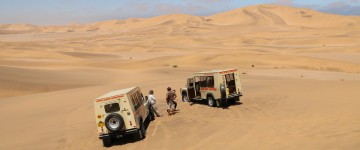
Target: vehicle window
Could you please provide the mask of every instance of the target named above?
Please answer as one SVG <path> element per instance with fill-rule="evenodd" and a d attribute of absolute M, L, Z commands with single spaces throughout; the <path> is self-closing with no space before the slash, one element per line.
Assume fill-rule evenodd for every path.
<path fill-rule="evenodd" d="M 143 104 L 144 102 L 145 104 L 146 100 L 143 95 L 144 94 L 140 93 L 140 98 L 142 101 Z"/>
<path fill-rule="evenodd" d="M 193 83 L 189 83 L 189 87 L 193 87 Z"/>
<path fill-rule="evenodd" d="M 231 74 L 230 75 L 230 80 L 234 80 L 234 73 L 233 73 Z"/>
<path fill-rule="evenodd" d="M 136 94 L 137 98 L 139 102 L 139 104 L 143 104 L 145 102 L 143 96 L 140 92 L 139 90 Z"/>
<path fill-rule="evenodd" d="M 139 91 L 137 92 L 132 95 L 131 96 L 131 100 L 134 106 L 135 111 L 145 102 L 143 97 L 141 93 Z"/>
<path fill-rule="evenodd" d="M 229 81 L 229 74 L 227 74 L 225 75 L 226 81 Z"/>
<path fill-rule="evenodd" d="M 187 82 L 193 82 L 193 78 L 189 78 L 188 80 L 190 80 Z"/>
<path fill-rule="evenodd" d="M 193 86 L 193 79 L 192 78 L 188 78 L 188 86 L 191 86 L 189 87 Z"/>
<path fill-rule="evenodd" d="M 200 87 L 206 87 L 206 76 L 201 76 L 200 79 Z"/>
<path fill-rule="evenodd" d="M 200 76 L 200 80 L 199 83 L 200 87 L 214 87 L 214 77 L 212 76 Z"/>
<path fill-rule="evenodd" d="M 131 100 L 133 104 L 135 111 L 139 108 L 139 104 L 135 95 L 134 93 L 132 96 L 131 94 Z"/>
<path fill-rule="evenodd" d="M 226 74 L 225 76 L 226 78 L 227 83 L 228 82 L 232 80 L 234 80 L 234 74 Z"/>
<path fill-rule="evenodd" d="M 143 102 L 143 100 L 140 92 L 137 92 L 137 96 L 140 103 L 141 105 Z"/>
<path fill-rule="evenodd" d="M 212 76 L 207 76 L 206 79 L 206 87 L 214 87 L 214 77 Z"/>
<path fill-rule="evenodd" d="M 198 76 L 195 77 L 195 82 L 199 82 L 200 81 L 200 77 Z"/>
<path fill-rule="evenodd" d="M 226 76 L 226 80 L 234 80 L 234 74 L 233 73 L 231 74 L 227 74 Z"/>
<path fill-rule="evenodd" d="M 110 104 L 105 105 L 105 107 L 104 108 L 106 113 L 111 113 L 116 112 L 120 110 L 120 106 L 119 103 L 114 103 Z"/>

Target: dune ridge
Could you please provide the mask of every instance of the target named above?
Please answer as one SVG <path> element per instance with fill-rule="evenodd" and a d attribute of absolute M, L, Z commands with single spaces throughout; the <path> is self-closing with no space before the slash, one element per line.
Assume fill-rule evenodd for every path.
<path fill-rule="evenodd" d="M 159 26 L 172 28 L 173 27 L 180 24 L 184 25 L 188 27 L 195 26 L 201 27 L 202 26 L 229 26 L 233 25 L 244 26 L 254 26 L 283 25 L 298 26 L 310 28 L 326 28 L 349 27 L 360 27 L 360 16 L 344 16 L 319 12 L 304 8 L 297 8 L 279 5 L 261 4 L 263 5 L 258 5 L 241 8 L 222 13 L 216 14 L 209 16 L 196 16 L 184 14 L 173 14 L 160 16 L 149 18 L 132 18 L 125 20 L 112 20 L 88 24 L 73 24 L 61 26 L 38 26 L 27 24 L 6 24 L 0 25 L 0 34 L 14 34 L 27 33 L 50 32 L 82 32 L 105 31 L 119 31 L 128 32 L 143 28 L 149 28 Z"/>

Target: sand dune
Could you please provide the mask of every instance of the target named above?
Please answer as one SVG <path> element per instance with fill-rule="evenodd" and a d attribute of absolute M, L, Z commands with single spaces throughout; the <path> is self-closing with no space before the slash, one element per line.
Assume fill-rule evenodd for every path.
<path fill-rule="evenodd" d="M 258 5 L 252 7 L 242 8 L 223 13 L 217 14 L 209 17 L 211 21 L 217 24 L 226 25 L 236 24 L 243 25 L 292 25 L 299 26 L 316 28 L 333 27 L 351 27 L 360 25 L 360 21 L 359 17 L 350 16 L 346 17 L 338 15 L 328 14 L 317 12 L 309 9 L 299 8 L 295 8 L 273 5 Z"/>
<path fill-rule="evenodd" d="M 149 124 L 147 129 L 148 135 L 144 141 L 135 141 L 129 137 L 118 140 L 111 149 L 275 149 L 357 149 L 360 145 L 359 91 L 360 83 L 360 16 L 343 16 L 318 12 L 303 8 L 297 8 L 274 5 L 257 5 L 208 16 L 196 16 L 181 14 L 166 15 L 150 18 L 133 18 L 125 20 L 112 20 L 88 24 L 76 24 L 61 26 L 37 26 L 25 24 L 7 25 L 0 25 L 0 116 L 3 121 L 0 125 L 2 135 L 0 149 L 104 149 L 97 137 L 94 119 L 92 100 L 109 91 L 139 85 L 145 95 L 149 89 L 154 89 L 159 102 L 160 111 L 165 114 L 165 88 L 170 86 L 177 90 L 185 84 L 185 79 L 194 72 L 222 68 L 236 68 L 240 70 L 244 93 L 241 102 L 226 109 L 211 108 L 200 102 L 193 105 L 179 102 L 180 112 L 173 116 L 164 116 Z"/>
<path fill-rule="evenodd" d="M 152 28 L 158 26 L 173 28 L 177 25 L 181 25 L 189 27 L 194 27 L 223 25 L 258 26 L 278 25 L 282 26 L 286 25 L 313 28 L 323 28 L 327 27 L 334 28 L 343 27 L 358 28 L 360 25 L 360 17 L 356 16 L 343 16 L 323 13 L 303 8 L 297 8 L 265 4 L 267 5 L 259 5 L 236 9 L 234 10 L 205 17 L 201 17 L 183 14 L 176 14 L 166 15 L 150 18 L 119 20 L 113 20 L 89 24 L 74 24 L 63 26 L 37 26 L 26 24 L 14 24 L 0 25 L 0 30 L 2 34 L 17 33 L 53 32 L 83 32 L 106 31 L 120 31 L 124 32 L 140 30 L 144 28 Z"/>
<path fill-rule="evenodd" d="M 6 97 L 46 92 L 67 89 L 74 88 L 91 86 L 95 85 L 108 84 L 116 80 L 117 76 L 121 72 L 117 72 L 103 69 L 102 70 L 88 69 L 84 68 L 78 69 L 55 69 L 49 68 L 48 70 L 42 69 L 27 68 L 11 67 L 6 67 L 2 66 L 0 69 L 0 73 L 1 77 L 0 82 L 1 83 L 0 88 L 2 92 L 0 93 L 0 97 Z"/>

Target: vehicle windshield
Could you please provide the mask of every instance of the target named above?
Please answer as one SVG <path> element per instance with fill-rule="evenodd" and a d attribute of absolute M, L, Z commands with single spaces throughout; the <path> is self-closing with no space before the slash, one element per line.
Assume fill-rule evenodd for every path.
<path fill-rule="evenodd" d="M 106 113 L 111 113 L 116 112 L 120 110 L 120 106 L 119 103 L 114 103 L 110 104 L 105 105 L 105 107 L 104 108 Z"/>
<path fill-rule="evenodd" d="M 187 85 L 191 87 L 193 86 L 193 78 L 188 78 L 187 81 Z"/>

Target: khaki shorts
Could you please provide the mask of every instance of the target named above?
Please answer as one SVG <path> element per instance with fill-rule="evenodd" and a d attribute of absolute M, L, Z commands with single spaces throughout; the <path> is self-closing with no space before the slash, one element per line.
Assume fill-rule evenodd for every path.
<path fill-rule="evenodd" d="M 171 106 L 174 104 L 173 101 L 169 101 L 168 103 L 167 101 L 167 109 L 171 109 Z"/>

